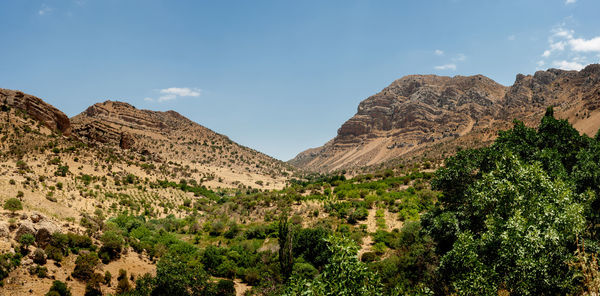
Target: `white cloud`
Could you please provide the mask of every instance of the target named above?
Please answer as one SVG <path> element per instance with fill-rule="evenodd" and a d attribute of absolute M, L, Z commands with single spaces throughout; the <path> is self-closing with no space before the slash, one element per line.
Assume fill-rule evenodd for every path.
<path fill-rule="evenodd" d="M 545 50 L 543 54 L 541 55 L 544 57 L 549 57 L 551 55 L 551 51 L 549 50 Z"/>
<path fill-rule="evenodd" d="M 200 90 L 198 89 L 183 88 L 171 87 L 173 88 L 162 89 L 161 88 L 160 93 L 169 95 L 173 95 L 185 97 L 196 97 L 200 96 Z"/>
<path fill-rule="evenodd" d="M 564 23 L 551 31 L 551 34 L 548 38 L 548 47 L 541 55 L 544 60 L 552 57 L 553 61 L 551 64 L 555 67 L 567 70 L 580 70 L 586 65 L 598 59 L 593 54 L 600 55 L 600 36 L 596 36 L 588 39 L 577 37 L 575 31 L 566 28 Z M 540 61 L 546 64 L 546 60 Z"/>
<path fill-rule="evenodd" d="M 554 61 L 552 65 L 560 69 L 567 70 L 580 70 L 584 68 L 584 65 L 575 61 L 570 61 L 562 60 L 558 61 Z"/>
<path fill-rule="evenodd" d="M 514 35 L 509 35 L 507 38 L 507 40 L 512 41 L 516 40 L 516 36 Z"/>
<path fill-rule="evenodd" d="M 545 65 L 545 61 L 541 60 L 537 62 L 537 66 L 541 68 L 542 67 Z"/>
<path fill-rule="evenodd" d="M 435 66 L 434 68 L 437 70 L 456 70 L 456 64 L 444 64 L 446 65 Z"/>
<path fill-rule="evenodd" d="M 53 9 L 45 4 L 42 4 L 41 8 L 40 9 L 39 11 L 38 9 L 38 14 L 41 15 L 45 15 L 51 13 Z"/>
<path fill-rule="evenodd" d="M 153 102 L 154 101 L 158 102 L 162 102 L 174 100 L 180 97 L 199 97 L 201 94 L 201 89 L 195 88 L 186 88 L 170 87 L 172 88 L 161 89 L 157 91 L 162 95 L 155 99 L 148 97 L 144 98 L 145 101 Z"/>
<path fill-rule="evenodd" d="M 569 40 L 569 44 L 574 51 L 583 52 L 600 52 L 600 36 L 587 40 L 582 38 L 571 39 Z"/>
<path fill-rule="evenodd" d="M 441 56 L 444 55 L 444 51 L 437 49 L 434 51 L 435 55 Z"/>
<path fill-rule="evenodd" d="M 572 4 L 576 3 L 577 0 L 566 0 L 565 3 L 566 4 Z"/>

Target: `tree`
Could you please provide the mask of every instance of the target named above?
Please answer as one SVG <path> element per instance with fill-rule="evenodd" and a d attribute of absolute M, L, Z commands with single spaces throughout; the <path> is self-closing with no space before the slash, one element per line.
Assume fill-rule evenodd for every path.
<path fill-rule="evenodd" d="M 202 267 L 197 249 L 192 245 L 181 243 L 171 247 L 168 253 L 163 256 L 157 264 L 157 268 L 152 295 L 172 295 L 191 296 L 202 295 L 208 283 L 208 276 Z"/>
<path fill-rule="evenodd" d="M 83 253 L 79 254 L 75 262 L 76 265 L 72 274 L 73 277 L 82 280 L 89 280 L 92 276 L 96 267 L 99 263 L 99 260 L 97 254 L 93 252 L 89 253 Z"/>
<path fill-rule="evenodd" d="M 72 295 L 69 288 L 68 287 L 65 283 L 58 280 L 55 280 L 50 288 L 48 294 L 47 292 L 46 296 L 70 296 Z"/>
<path fill-rule="evenodd" d="M 545 173 L 540 163 L 531 165 L 522 163 L 513 153 L 506 152 L 497 164 L 497 169 L 485 174 L 466 191 L 466 198 L 470 202 L 459 207 L 457 217 L 466 217 L 477 222 L 459 226 L 456 239 L 451 248 L 441 259 L 440 273 L 459 294 L 497 294 L 499 289 L 508 289 L 511 294 L 523 295 L 528 294 L 568 294 L 572 286 L 572 273 L 568 267 L 567 262 L 572 259 L 571 248 L 576 236 L 584 231 L 585 223 L 581 202 L 586 200 L 588 196 L 574 194 L 568 184 L 558 179 L 553 180 Z"/>
<path fill-rule="evenodd" d="M 119 257 L 124 243 L 124 240 L 121 235 L 114 231 L 107 231 L 99 238 L 103 245 L 100 250 L 100 256 L 102 259 L 103 263 L 107 263 L 111 260 Z"/>
<path fill-rule="evenodd" d="M 27 233 L 25 234 L 23 234 L 19 239 L 19 243 L 21 244 L 20 249 L 21 247 L 21 254 L 26 255 L 28 252 L 28 248 L 29 246 L 34 244 L 35 242 L 35 236 L 34 238 L 33 234 Z"/>
<path fill-rule="evenodd" d="M 290 280 L 283 295 L 289 296 L 306 295 L 331 295 L 348 296 L 352 295 L 361 296 L 374 296 L 383 294 L 379 278 L 375 273 L 369 271 L 367 265 L 359 261 L 357 254 L 360 247 L 350 239 L 336 236 L 331 236 L 326 240 L 332 254 L 328 263 L 320 274 L 313 279 L 307 279 L 297 276 L 293 276 Z"/>
<path fill-rule="evenodd" d="M 9 211 L 14 215 L 15 212 L 24 209 L 20 200 L 16 198 L 11 198 L 5 201 L 3 208 Z"/>
<path fill-rule="evenodd" d="M 292 242 L 293 241 L 292 234 L 292 230 L 288 220 L 287 212 L 284 211 L 281 215 L 279 221 L 278 229 L 279 255 L 279 260 L 281 272 L 285 281 L 287 281 L 291 275 L 293 267 Z"/>
<path fill-rule="evenodd" d="M 116 289 L 117 294 L 120 294 L 128 292 L 132 289 L 127 277 L 127 273 L 125 270 L 121 269 L 120 271 L 119 269 L 118 283 Z"/>

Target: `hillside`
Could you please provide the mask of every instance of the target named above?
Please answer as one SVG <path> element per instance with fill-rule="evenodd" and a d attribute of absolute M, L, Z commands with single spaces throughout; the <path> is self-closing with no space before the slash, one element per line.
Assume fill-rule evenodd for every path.
<path fill-rule="evenodd" d="M 538 122 L 547 106 L 554 105 L 558 117 L 567 119 L 580 131 L 592 136 L 600 126 L 600 113 L 597 109 L 600 102 L 600 65 L 590 65 L 580 71 L 568 71 L 553 69 L 537 72 L 533 75 L 517 75 L 515 83 L 509 87 L 505 87 L 482 75 L 470 76 L 443 77 L 432 75 L 410 75 L 397 80 L 377 94 L 370 97 L 360 103 L 356 114 L 339 128 L 337 136 L 321 147 L 310 149 L 301 153 L 288 163 L 309 170 L 328 171 L 369 166 L 415 158 L 425 158 L 439 160 L 455 152 L 457 147 L 480 147 L 493 141 L 498 130 L 509 128 L 513 119 L 520 119 L 531 125 Z"/>
<path fill-rule="evenodd" d="M 240 185 L 269 188 L 282 188 L 290 169 L 289 165 L 256 151 L 233 142 L 228 138 L 194 122 L 174 111 L 161 112 L 146 110 L 140 110 L 127 103 L 111 101 L 106 101 L 89 107 L 83 112 L 71 119 L 73 134 L 86 143 L 103 147 L 121 148 L 139 153 L 159 164 L 164 163 L 173 164 L 188 172 L 186 177 L 198 179 L 212 177 L 205 185 L 212 187 L 236 187 Z"/>

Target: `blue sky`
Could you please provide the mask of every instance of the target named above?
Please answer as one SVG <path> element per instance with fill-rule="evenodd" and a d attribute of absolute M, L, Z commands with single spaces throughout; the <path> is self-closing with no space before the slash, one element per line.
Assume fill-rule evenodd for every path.
<path fill-rule="evenodd" d="M 512 84 L 517 73 L 531 74 L 540 69 L 555 68 L 576 69 L 600 59 L 600 0 L 542 0 L 488 1 L 484 0 L 394 1 L 261 1 L 47 0 L 6 0 L 0 2 L 0 87 L 21 90 L 39 96 L 73 117 L 91 104 L 109 99 L 126 101 L 139 108 L 155 110 L 173 110 L 240 143 L 286 161 L 309 147 L 319 146 L 335 136 L 340 125 L 355 113 L 358 103 L 404 75 L 413 74 L 466 75 L 483 74 L 505 85 Z"/>

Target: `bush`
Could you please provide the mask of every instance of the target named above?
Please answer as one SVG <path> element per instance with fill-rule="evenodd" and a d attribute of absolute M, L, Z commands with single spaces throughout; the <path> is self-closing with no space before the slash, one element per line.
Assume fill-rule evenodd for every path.
<path fill-rule="evenodd" d="M 100 240 L 103 244 L 100 250 L 100 256 L 105 264 L 114 259 L 119 257 L 123 247 L 124 241 L 121 235 L 120 235 L 114 231 L 107 231 L 101 236 Z"/>
<path fill-rule="evenodd" d="M 116 289 L 117 294 L 127 293 L 127 292 L 131 291 L 132 288 L 127 277 L 127 273 L 125 270 L 121 269 L 119 270 L 118 283 Z"/>
<path fill-rule="evenodd" d="M 92 276 L 97 265 L 98 265 L 99 261 L 97 254 L 93 252 L 88 253 L 83 253 L 79 254 L 77 258 L 75 263 L 76 265 L 72 274 L 73 277 L 82 280 L 89 280 Z"/>
<path fill-rule="evenodd" d="M 378 259 L 378 255 L 374 252 L 364 252 L 361 257 L 361 261 L 364 262 L 368 263 L 369 262 L 373 262 L 377 260 Z"/>
<path fill-rule="evenodd" d="M 46 296 L 72 296 L 70 290 L 67 285 L 63 282 L 56 280 L 55 280 L 50 288 L 48 294 L 47 292 Z"/>
<path fill-rule="evenodd" d="M 230 280 L 222 280 L 222 279 L 218 281 L 217 286 L 217 295 L 222 296 L 234 296 L 236 295 L 235 286 L 234 282 Z"/>
<path fill-rule="evenodd" d="M 293 274 L 299 277 L 299 278 L 308 279 L 312 279 L 318 275 L 318 270 L 313 266 L 309 263 L 304 263 L 298 262 L 293 265 Z"/>
<path fill-rule="evenodd" d="M 47 261 L 45 251 L 39 248 L 35 250 L 35 251 L 33 254 L 33 262 L 40 265 L 45 265 Z"/>
<path fill-rule="evenodd" d="M 16 198 L 11 198 L 5 201 L 3 208 L 13 213 L 17 211 L 24 209 L 20 200 Z"/>
<path fill-rule="evenodd" d="M 2 286 L 4 278 L 6 278 L 12 270 L 16 267 L 20 265 L 20 255 L 16 254 L 13 254 L 8 253 L 0 255 L 0 286 Z"/>

